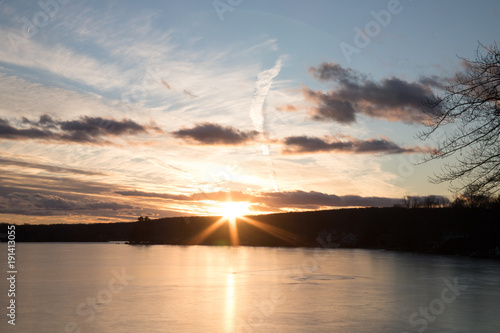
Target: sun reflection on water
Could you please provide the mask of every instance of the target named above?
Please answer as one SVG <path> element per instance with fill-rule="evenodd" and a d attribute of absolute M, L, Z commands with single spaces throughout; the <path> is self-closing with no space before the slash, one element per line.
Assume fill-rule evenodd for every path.
<path fill-rule="evenodd" d="M 235 332 L 235 295 L 234 278 L 234 274 L 231 272 L 227 274 L 226 283 L 225 307 L 224 317 L 225 319 L 225 332 Z"/>

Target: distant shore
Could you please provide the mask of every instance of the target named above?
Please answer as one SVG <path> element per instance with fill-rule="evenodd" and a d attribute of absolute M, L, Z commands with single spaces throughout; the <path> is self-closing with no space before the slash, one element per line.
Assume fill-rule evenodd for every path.
<path fill-rule="evenodd" d="M 435 254 L 447 254 L 485 258 L 500 258 L 500 222 L 498 222 L 499 211 L 491 209 L 451 208 L 417 208 L 413 209 L 397 208 L 361 208 L 333 210 L 285 213 L 253 216 L 246 217 L 256 222 L 251 224 L 241 219 L 237 220 L 238 244 L 249 246 L 351 248 L 380 249 Z M 16 242 L 98 242 L 119 241 L 134 245 L 168 244 L 175 245 L 232 245 L 229 224 L 223 223 L 211 233 L 206 233 L 201 238 L 202 232 L 215 223 L 221 217 L 179 217 L 137 222 L 89 224 L 16 225 Z M 1 224 L 0 233 L 6 233 L 7 224 Z"/>

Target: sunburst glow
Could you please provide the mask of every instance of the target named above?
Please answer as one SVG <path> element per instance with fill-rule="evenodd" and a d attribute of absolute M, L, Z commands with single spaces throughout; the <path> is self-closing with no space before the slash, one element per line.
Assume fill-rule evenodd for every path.
<path fill-rule="evenodd" d="M 221 204 L 221 212 L 224 217 L 229 220 L 232 221 L 237 218 L 244 216 L 244 215 L 249 213 L 249 203 L 245 202 L 226 202 Z"/>

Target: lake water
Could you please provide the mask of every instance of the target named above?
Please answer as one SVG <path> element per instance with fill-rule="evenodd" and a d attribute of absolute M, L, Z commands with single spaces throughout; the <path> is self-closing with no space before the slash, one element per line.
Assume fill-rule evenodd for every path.
<path fill-rule="evenodd" d="M 500 263 L 496 261 L 378 251 L 374 250 L 327 249 L 184 246 L 132 246 L 121 244 L 39 244 L 21 243 L 17 245 L 16 327 L 7 324 L 7 279 L 2 279 L 1 289 L 2 315 L 1 332 L 41 333 L 80 332 L 98 333 L 135 332 L 350 332 L 500 332 Z M 6 259 L 2 259 L 2 268 L 7 276 Z M 6 258 L 6 243 L 2 245 L 2 258 Z"/>

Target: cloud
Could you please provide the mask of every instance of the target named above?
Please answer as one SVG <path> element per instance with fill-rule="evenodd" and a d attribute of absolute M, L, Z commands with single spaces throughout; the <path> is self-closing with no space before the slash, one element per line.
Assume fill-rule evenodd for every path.
<path fill-rule="evenodd" d="M 388 207 L 400 202 L 401 199 L 388 198 L 384 197 L 363 197 L 355 195 L 350 195 L 340 196 L 312 191 L 308 192 L 302 191 L 290 191 L 286 192 L 275 192 L 262 194 L 260 202 L 272 209 L 294 208 L 317 209 L 323 207 Z"/>
<path fill-rule="evenodd" d="M 101 202 L 84 198 L 77 200 L 66 198 L 56 195 L 51 195 L 38 193 L 12 192 L 5 196 L 0 197 L 0 213 L 9 214 L 34 215 L 45 216 L 68 214 L 72 212 L 79 211 L 113 210 L 125 210 L 134 209 L 130 205 L 111 202 Z"/>
<path fill-rule="evenodd" d="M 199 96 L 186 89 L 185 90 L 184 88 L 183 93 L 193 98 L 198 98 Z"/>
<path fill-rule="evenodd" d="M 174 200 L 190 200 L 190 197 L 185 195 L 170 194 L 166 193 L 145 192 L 141 191 L 134 190 L 132 191 L 117 191 L 113 193 L 119 194 L 125 196 L 145 197 L 154 198 L 158 198 Z"/>
<path fill-rule="evenodd" d="M 317 105 L 311 110 L 313 120 L 314 119 L 319 121 L 326 120 L 332 120 L 341 123 L 352 123 L 356 121 L 356 114 L 358 112 L 352 102 L 339 100 L 338 97 L 333 94 L 326 94 L 321 92 L 317 92 L 304 87 L 303 92 L 304 96 L 307 101 L 312 102 Z"/>
<path fill-rule="evenodd" d="M 54 141 L 82 143 L 109 144 L 110 142 L 103 139 L 105 137 L 109 137 L 130 136 L 142 134 L 147 134 L 151 131 L 162 132 L 157 126 L 151 125 L 141 125 L 130 119 L 124 119 L 120 121 L 98 117 L 83 116 L 77 120 L 67 121 L 58 121 L 53 119 L 49 115 L 43 114 L 38 121 L 32 121 L 23 116 L 20 126 L 25 126 L 29 124 L 30 128 L 19 128 L 12 126 L 8 120 L 0 118 L 0 139 L 18 140 L 35 139 Z"/>
<path fill-rule="evenodd" d="M 302 136 L 290 136 L 283 140 L 284 146 L 283 153 L 288 154 L 315 153 L 333 152 L 338 153 L 367 154 L 381 153 L 388 154 L 422 153 L 426 151 L 424 148 L 416 147 L 407 148 L 401 147 L 393 142 L 386 139 L 373 139 L 363 140 L 347 137 L 347 140 L 339 140 L 338 138 L 332 137 L 328 139 L 324 139 L 316 137 Z"/>
<path fill-rule="evenodd" d="M 39 127 L 48 128 L 52 128 L 54 129 L 58 127 L 55 124 L 55 122 L 50 115 L 44 114 L 42 115 L 41 115 L 38 121 L 32 121 L 25 117 L 22 117 L 22 122 L 23 124 L 27 124 Z"/>
<path fill-rule="evenodd" d="M 323 207 L 365 207 L 369 206 L 380 207 L 392 206 L 401 202 L 401 199 L 397 199 L 382 197 L 363 197 L 355 195 L 350 195 L 340 196 L 312 191 L 308 192 L 302 191 L 269 192 L 255 193 L 247 193 L 235 191 L 227 192 L 222 191 L 202 193 L 195 193 L 188 196 L 184 195 L 176 195 L 165 193 L 161 193 L 134 191 L 123 191 L 114 193 L 142 197 L 154 197 L 168 199 L 195 201 L 211 200 L 219 202 L 234 201 L 244 201 L 252 203 L 252 207 L 259 211 L 279 211 L 284 208 L 301 209 L 317 209 Z"/>
<path fill-rule="evenodd" d="M 188 142 L 205 145 L 238 145 L 253 140 L 258 135 L 258 131 L 241 131 L 232 127 L 224 127 L 217 124 L 205 122 L 206 123 L 196 124 L 194 128 L 187 129 L 183 129 L 176 131 L 170 133 L 177 138 L 182 139 Z"/>
<path fill-rule="evenodd" d="M 419 78 L 419 82 L 422 84 L 432 87 L 438 88 L 440 89 L 444 89 L 446 85 L 448 80 L 450 80 L 448 77 L 448 79 L 440 77 L 436 75 L 431 75 L 433 76 L 423 76 Z"/>
<path fill-rule="evenodd" d="M 294 105 L 290 104 L 284 104 L 286 105 L 278 106 L 276 108 L 277 110 L 282 111 L 294 112 L 298 110 L 297 109 Z"/>
<path fill-rule="evenodd" d="M 374 118 L 379 118 L 391 121 L 399 121 L 407 123 L 422 123 L 427 120 L 429 111 L 423 103 L 434 98 L 432 88 L 442 88 L 442 83 L 438 77 L 424 77 L 416 82 L 408 82 L 395 77 L 385 78 L 379 81 L 370 80 L 367 76 L 349 68 L 343 68 L 340 64 L 330 63 L 323 63 L 316 67 L 310 67 L 309 72 L 320 81 L 335 84 L 335 88 L 327 92 L 316 91 L 303 86 L 303 94 L 305 99 L 313 104 L 310 111 L 313 119 L 319 121 L 334 121 L 347 124 L 356 122 L 358 114 L 362 114 Z"/>
<path fill-rule="evenodd" d="M 256 83 L 255 92 L 251 103 L 250 110 L 250 115 L 253 124 L 256 130 L 261 133 L 264 133 L 264 121 L 265 119 L 263 106 L 272 84 L 275 77 L 280 73 L 282 65 L 282 60 L 278 59 L 275 64 L 273 68 L 260 72 Z"/>
<path fill-rule="evenodd" d="M 201 201 L 202 200 L 210 200 L 222 202 L 231 201 L 250 201 L 254 200 L 254 196 L 250 194 L 242 192 L 236 191 L 225 192 L 223 191 L 216 192 L 205 192 L 195 193 L 190 196 L 191 200 Z"/>
<path fill-rule="evenodd" d="M 15 160 L 5 159 L 0 157 L 0 165 L 11 165 L 26 168 L 30 168 L 39 169 L 47 171 L 54 173 L 69 173 L 83 175 L 97 175 L 101 176 L 105 174 L 98 172 L 62 167 L 51 165 Z"/>
<path fill-rule="evenodd" d="M 60 122 L 59 124 L 62 131 L 66 133 L 61 138 L 78 142 L 82 141 L 89 142 L 94 142 L 102 137 L 111 136 L 121 136 L 142 134 L 148 132 L 146 126 L 141 125 L 129 119 L 125 119 L 118 121 L 111 119 L 106 119 L 99 117 L 89 117 L 85 116 L 77 120 Z"/>
<path fill-rule="evenodd" d="M 134 190 L 132 191 L 117 191 L 113 193 L 119 194 L 125 196 L 147 197 L 160 198 L 169 200 L 188 201 L 195 201 L 210 200 L 224 202 L 229 200 L 236 201 L 245 201 L 253 199 L 252 195 L 241 192 L 236 191 L 226 192 L 221 191 L 213 192 L 202 192 L 196 193 L 189 195 L 183 195 L 166 193 L 148 192 Z"/>

